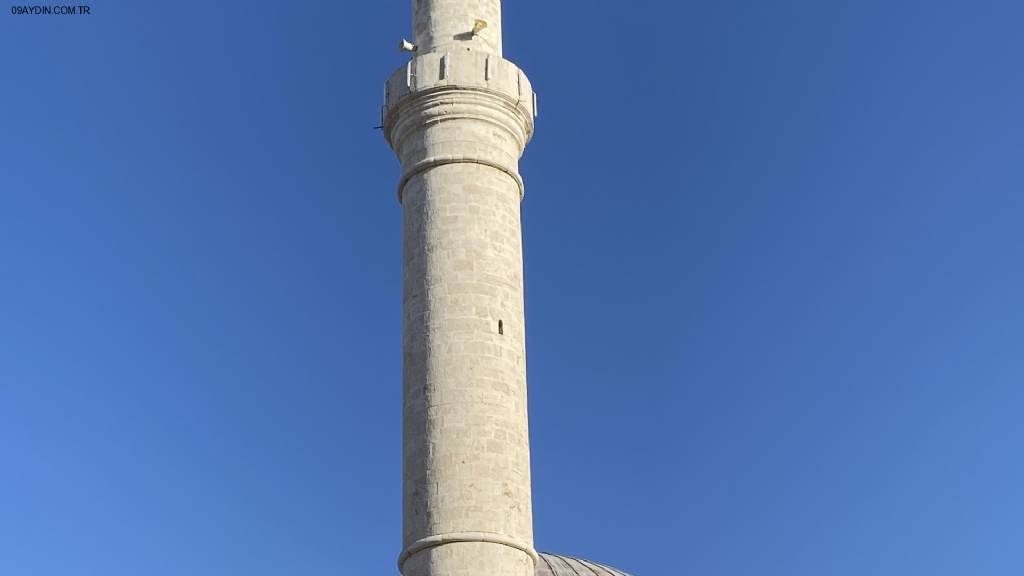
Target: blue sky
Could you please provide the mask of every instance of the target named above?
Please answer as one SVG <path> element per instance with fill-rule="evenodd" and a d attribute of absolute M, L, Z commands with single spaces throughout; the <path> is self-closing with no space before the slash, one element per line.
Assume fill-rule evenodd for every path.
<path fill-rule="evenodd" d="M 521 0 L 505 5 L 506 55 L 527 71 L 540 95 L 539 129 L 520 166 L 528 187 L 523 208 L 536 543 L 540 550 L 588 557 L 640 575 L 1020 575 L 1024 569 L 1024 147 L 1024 2 L 883 1 L 549 2 Z M 394 45 L 409 32 L 409 2 L 167 2 L 96 0 L 88 16 L 0 16 L 0 485 L 0 575 L 393 575 L 400 544 L 400 208 L 394 195 L 399 166 L 375 127 L 385 78 L 404 61 Z"/>

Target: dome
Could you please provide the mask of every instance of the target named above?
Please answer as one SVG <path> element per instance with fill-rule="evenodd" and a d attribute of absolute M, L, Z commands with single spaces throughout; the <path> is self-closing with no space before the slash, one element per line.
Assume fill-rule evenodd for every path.
<path fill-rule="evenodd" d="M 536 568 L 535 576 L 631 576 L 623 572 L 591 561 L 546 553 L 539 553 L 540 560 Z"/>

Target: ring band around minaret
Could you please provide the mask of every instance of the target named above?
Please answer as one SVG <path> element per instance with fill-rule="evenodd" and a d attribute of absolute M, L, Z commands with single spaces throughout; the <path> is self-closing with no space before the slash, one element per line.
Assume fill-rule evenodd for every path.
<path fill-rule="evenodd" d="M 403 576 L 533 576 L 538 557 L 533 546 L 532 513 L 526 375 L 522 240 L 520 210 L 524 190 L 517 163 L 533 134 L 537 103 L 530 82 L 519 68 L 501 57 L 500 0 L 413 0 L 415 56 L 387 80 L 383 119 L 384 134 L 403 166 L 398 189 L 403 215 L 403 544 L 398 563 Z"/>

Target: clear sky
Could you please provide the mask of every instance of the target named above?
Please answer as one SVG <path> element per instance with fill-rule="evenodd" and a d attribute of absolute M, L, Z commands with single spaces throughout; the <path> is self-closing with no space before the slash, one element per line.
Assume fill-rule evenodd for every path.
<path fill-rule="evenodd" d="M 516 0 L 505 5 L 506 54 L 529 74 L 540 95 L 539 129 L 520 166 L 528 188 L 523 209 L 536 542 L 539 550 L 588 557 L 643 576 L 1021 575 L 1024 569 L 1024 7 L 1022 1 L 560 1 Z M 405 60 L 394 48 L 409 31 L 409 0 L 271 2 L 95 0 L 90 16 L 16 16 L 0 11 L 0 541 L 0 574 L 7 576 L 393 575 L 400 544 L 401 218 L 395 192 L 399 168 L 376 126 L 386 77 Z"/>

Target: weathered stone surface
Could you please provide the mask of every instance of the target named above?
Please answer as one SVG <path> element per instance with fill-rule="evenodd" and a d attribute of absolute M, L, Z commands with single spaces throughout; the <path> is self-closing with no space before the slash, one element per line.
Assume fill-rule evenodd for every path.
<path fill-rule="evenodd" d="M 501 24 L 501 2 L 497 0 L 413 0 L 413 29 L 414 41 L 423 52 L 448 49 L 471 50 L 501 55 L 502 49 Z M 477 20 L 483 20 L 487 25 L 478 33 L 473 35 L 474 25 Z"/>
<path fill-rule="evenodd" d="M 517 163 L 533 132 L 535 101 L 529 81 L 517 67 L 501 58 L 499 0 L 419 0 L 414 3 L 414 30 L 420 53 L 388 79 L 383 128 L 404 169 L 398 191 L 403 210 L 404 310 L 403 342 L 404 416 L 404 547 L 398 562 L 404 576 L 533 576 L 537 559 L 533 546 L 523 298 L 523 265 L 520 214 L 523 186 Z M 477 19 L 488 23 L 477 35 L 470 34 Z"/>
<path fill-rule="evenodd" d="M 525 190 L 517 162 L 533 134 L 537 100 L 529 80 L 519 68 L 501 57 L 500 0 L 413 0 L 414 33 L 420 52 L 388 79 L 382 116 L 384 134 L 403 165 L 397 193 L 403 209 L 404 312 L 403 337 L 404 427 L 403 547 L 398 566 L 405 576 L 628 576 L 599 564 L 568 557 L 535 553 L 533 539 L 526 375 L 522 245 L 520 205 Z M 476 34 L 471 33 L 478 19 L 487 22 Z"/>

